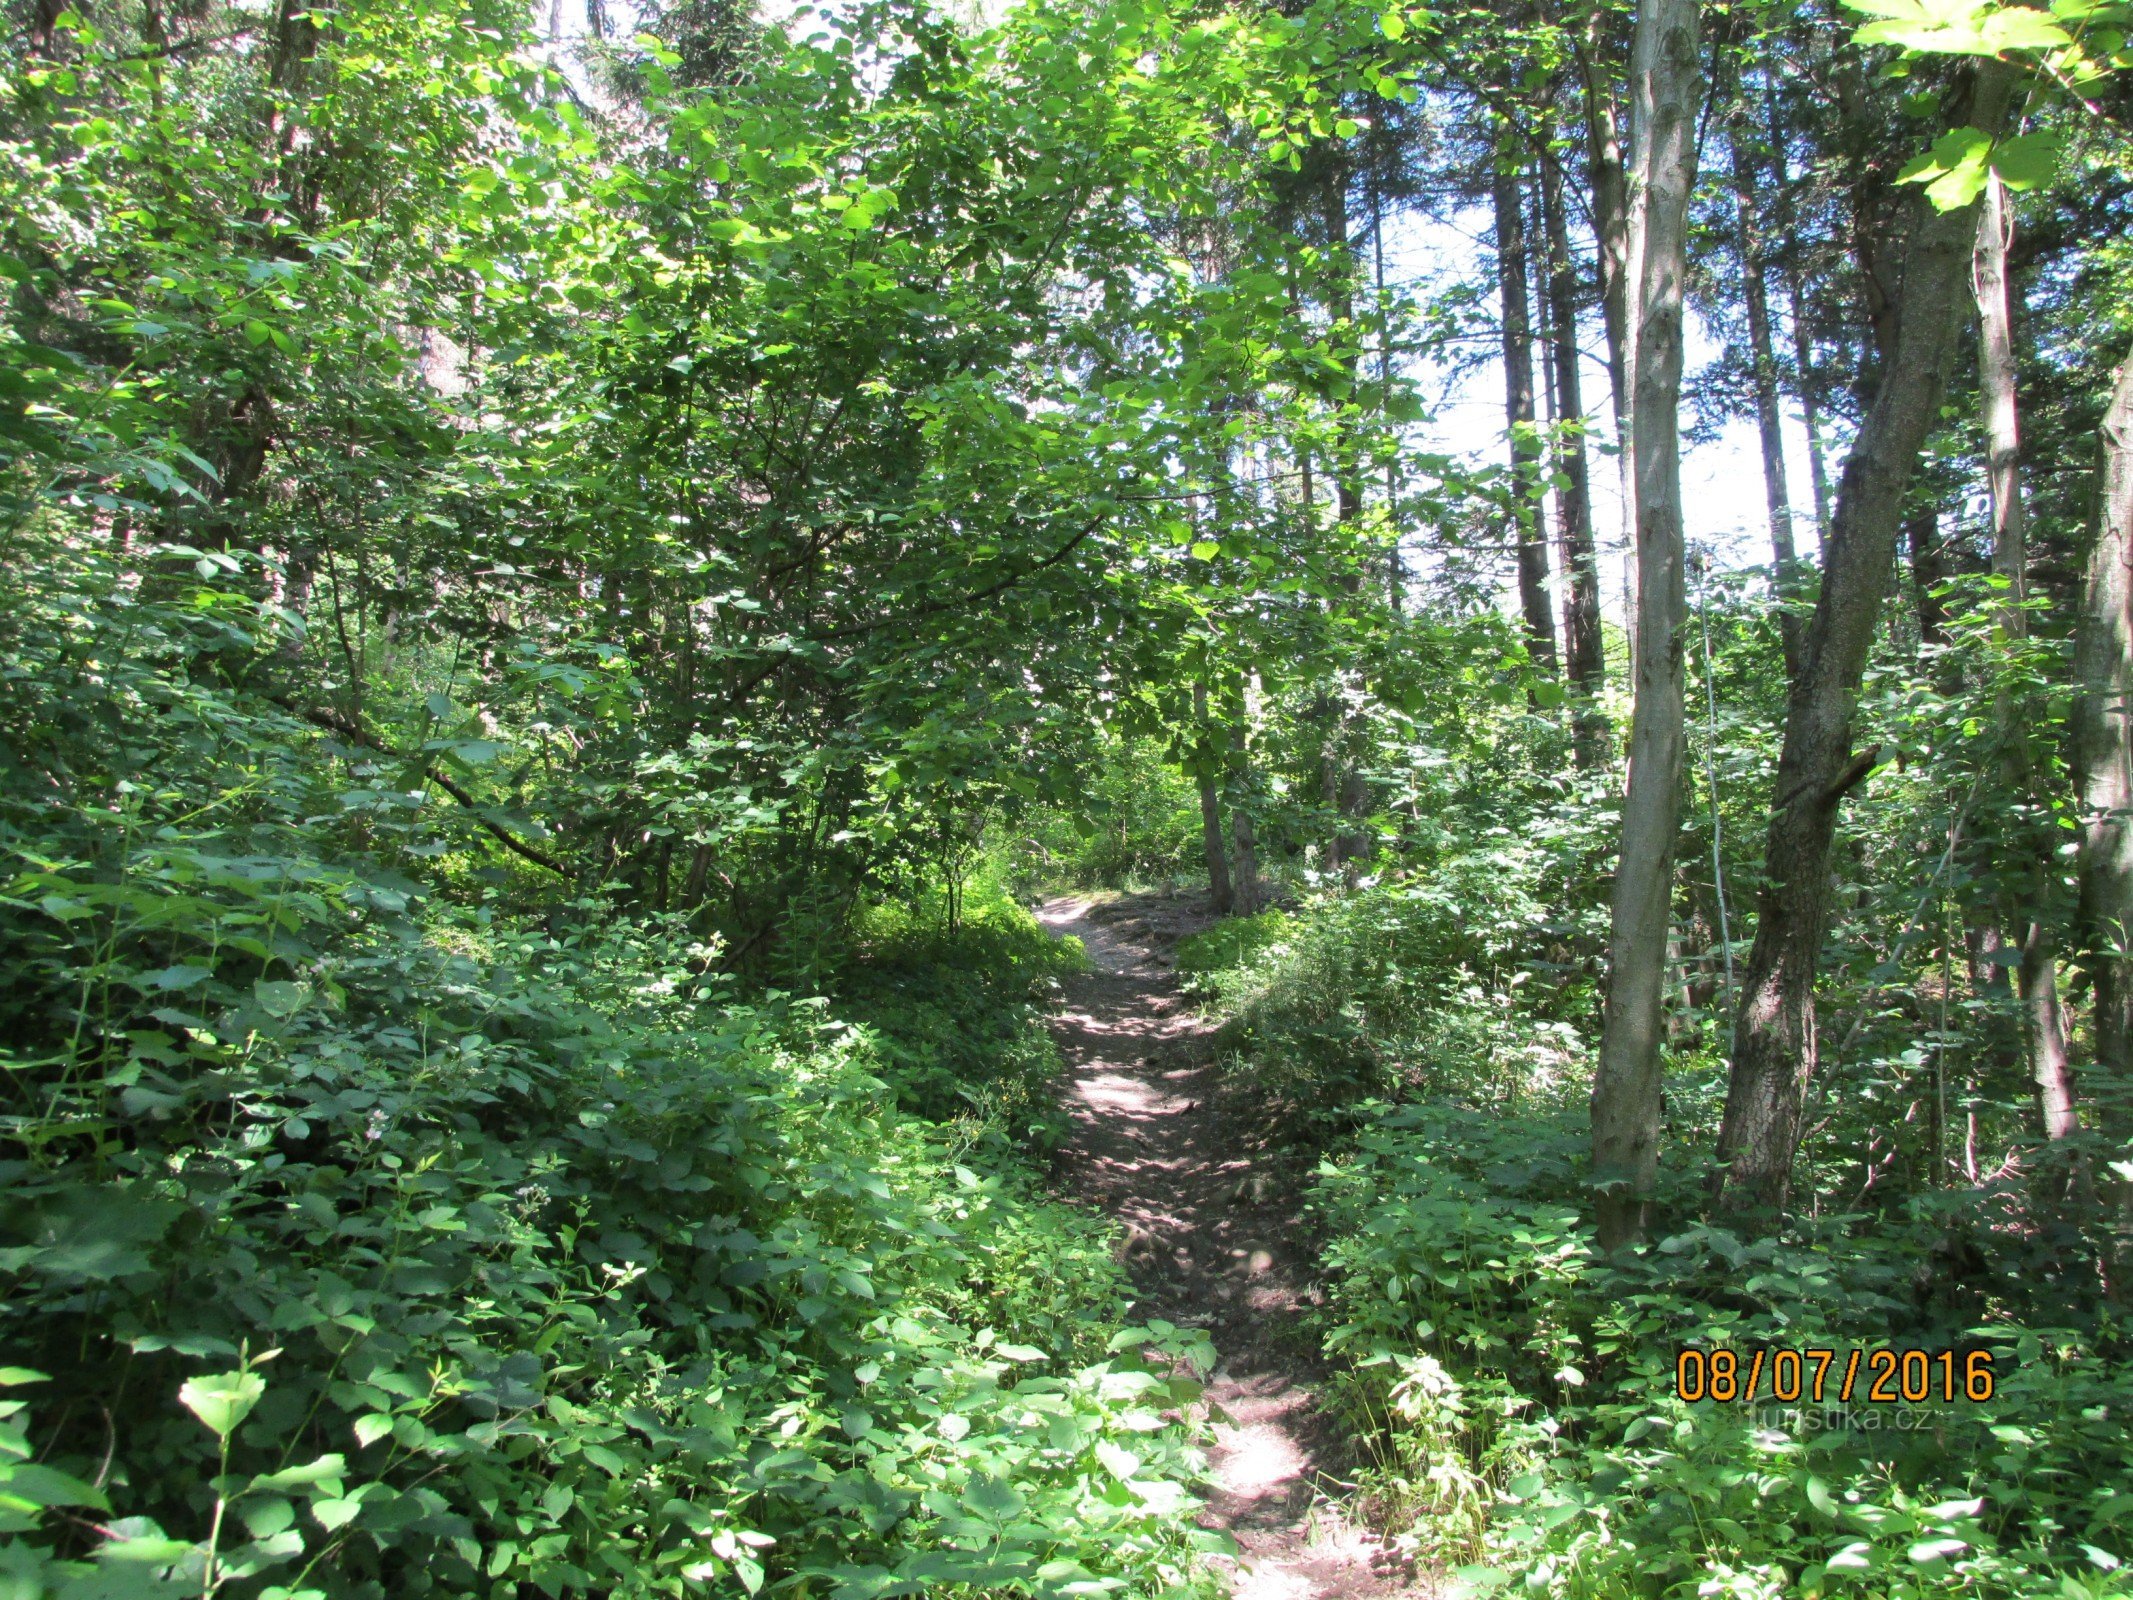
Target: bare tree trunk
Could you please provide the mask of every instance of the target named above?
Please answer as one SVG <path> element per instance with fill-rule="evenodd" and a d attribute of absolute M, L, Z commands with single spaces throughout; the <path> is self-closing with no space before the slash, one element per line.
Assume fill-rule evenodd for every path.
<path fill-rule="evenodd" d="M 1813 391 L 1813 348 L 1804 317 L 1800 276 L 1795 266 L 1781 265 L 1780 274 L 1786 290 L 1795 369 L 1795 385 L 1802 407 L 1814 504 L 1818 549 L 1826 548 L 1830 530 L 1830 498 L 1826 463 L 1821 438 L 1819 407 Z M 1794 237 L 1786 126 L 1778 105 L 1774 83 L 1765 80 L 1765 99 L 1775 226 L 1780 240 Z"/>
<path fill-rule="evenodd" d="M 1822 586 L 1793 683 L 1771 811 L 1757 929 L 1742 982 L 1728 1095 L 1719 1140 L 1716 1197 L 1725 1207 L 1784 1206 L 1792 1172 L 1803 1094 L 1816 1065 L 1814 986 L 1830 891 L 1829 859 L 1841 799 L 1871 770 L 1879 752 L 1851 753 L 1851 714 L 1889 579 L 1904 495 L 1925 437 L 1937 421 L 1946 372 L 1959 333 L 1975 208 L 1940 214 L 1920 195 L 1912 203 L 1890 348 L 1876 394 L 1845 465 L 1826 553 Z M 2005 121 L 2007 68 L 1988 62 L 1973 70 L 1967 112 L 1952 119 L 1995 133 Z"/>
<path fill-rule="evenodd" d="M 1576 266 L 1570 248 L 1560 169 L 1550 155 L 1541 162 L 1541 208 L 1547 253 L 1547 296 L 1551 314 L 1555 422 L 1558 426 L 1555 467 L 1563 485 L 1559 497 L 1567 589 L 1564 610 L 1564 639 L 1567 676 L 1575 692 L 1575 751 L 1580 766 L 1589 770 L 1605 762 L 1608 724 L 1597 703 L 1605 688 L 1604 642 L 1601 627 L 1599 574 L 1593 526 L 1576 322 Z"/>
<path fill-rule="evenodd" d="M 1538 670 L 1552 678 L 1558 667 L 1552 608 L 1548 593 L 1548 561 L 1539 505 L 1541 448 L 1536 428 L 1533 342 L 1521 157 L 1507 131 L 1499 142 L 1493 187 L 1499 284 L 1502 301 L 1502 347 L 1505 381 L 1505 407 L 1512 465 L 1519 593 L 1527 647 Z"/>
<path fill-rule="evenodd" d="M 1656 1171 L 1661 1102 L 1660 1049 L 1673 862 L 1678 831 L 1683 749 L 1685 582 L 1678 429 L 1688 202 L 1695 175 L 1695 137 L 1701 85 L 1697 0 L 1643 0 L 1638 9 L 1632 65 L 1633 143 L 1637 167 L 1629 262 L 1635 312 L 1629 367 L 1636 494 L 1634 512 L 1640 600 L 1629 784 L 1611 906 L 1610 971 L 1602 1041 L 1592 1098 L 1592 1164 L 1600 1241 L 1611 1248 L 1641 1233 Z"/>
<path fill-rule="evenodd" d="M 1208 699 L 1205 682 L 1195 682 L 1193 689 L 1194 712 L 1200 740 L 1196 778 L 1203 822 L 1203 841 L 1211 905 L 1217 915 L 1226 916 L 1232 911 L 1233 897 L 1224 838 L 1216 770 L 1218 755 L 1214 745 L 1214 733 L 1208 717 Z"/>
<path fill-rule="evenodd" d="M 1987 176 L 1973 254 L 1973 287 L 1979 315 L 1979 384 L 1992 503 L 1994 571 L 2009 583 L 2000 621 L 2007 639 L 2017 643 L 2028 638 L 2026 517 L 2020 471 L 2017 377 L 2007 259 L 2012 223 L 2005 190 L 1995 173 Z M 2048 844 L 2038 841 L 2043 858 L 2030 861 L 2021 889 L 2008 897 L 2008 923 L 2019 937 L 2020 958 L 2015 974 L 2024 1045 L 2042 1130 L 2054 1142 L 2078 1131 L 2065 1021 L 2056 985 L 2056 947 L 2046 905 L 2052 873 Z M 2025 742 L 2042 709 L 2003 691 L 1997 698 L 2005 780 L 2010 799 L 2035 787 Z"/>
<path fill-rule="evenodd" d="M 1231 819 L 1234 858 L 1232 909 L 1235 915 L 1246 917 L 1256 915 L 1263 908 L 1262 887 L 1257 868 L 1255 827 L 1247 809 L 1241 805 L 1232 805 Z"/>
<path fill-rule="evenodd" d="M 2133 354 L 2122 363 L 2099 431 L 2100 459 L 2097 524 L 2083 591 L 2073 659 L 2077 693 L 2072 720 L 2072 765 L 2083 818 L 2078 861 L 2080 960 L 2093 985 L 2094 1070 L 2103 1081 L 2105 1125 L 2121 1141 L 2127 1136 L 2127 1093 L 2133 1086 Z M 2115 1184 L 2119 1240 L 2106 1265 L 2113 1297 L 2125 1300 L 2133 1287 L 2133 1184 Z"/>
<path fill-rule="evenodd" d="M 1731 150 L 1739 254 L 1742 266 L 1741 292 L 1747 315 L 1755 397 L 1772 553 L 1772 586 L 1780 605 L 1779 621 L 1788 677 L 1798 671 L 1799 619 L 1789 603 L 1797 589 L 1797 557 L 1786 476 L 1778 379 L 1766 285 L 1765 250 L 1756 190 L 1760 176 L 1740 136 L 1736 134 Z"/>
<path fill-rule="evenodd" d="M 2072 722 L 2072 759 L 2083 819 L 2078 862 L 2081 959 L 2094 987 L 2095 1061 L 2116 1087 L 2133 1086 L 2133 354 L 2121 366 L 2101 428 L 2097 525 L 2083 592 L 2073 659 L 2077 693 Z"/>
<path fill-rule="evenodd" d="M 1249 806 L 1250 751 L 1249 746 L 1252 700 L 1243 676 L 1233 678 L 1224 696 L 1226 719 L 1229 725 L 1229 746 L 1225 781 L 1228 793 L 1232 844 L 1231 872 L 1232 912 L 1239 916 L 1253 916 L 1263 909 L 1263 895 L 1257 864 L 1256 833 Z"/>
<path fill-rule="evenodd" d="M 1619 57 L 1612 40 L 1604 38 L 1608 7 L 1590 6 L 1582 33 L 1572 41 L 1582 88 L 1589 195 L 1598 249 L 1597 263 L 1617 448 L 1617 466 L 1625 527 L 1634 524 L 1635 491 L 1628 367 L 1630 333 L 1628 304 L 1629 228 L 1628 185 L 1614 88 L 1606 63 Z M 1625 555 L 1625 606 L 1630 676 L 1635 677 L 1639 633 L 1637 579 L 1634 557 Z"/>

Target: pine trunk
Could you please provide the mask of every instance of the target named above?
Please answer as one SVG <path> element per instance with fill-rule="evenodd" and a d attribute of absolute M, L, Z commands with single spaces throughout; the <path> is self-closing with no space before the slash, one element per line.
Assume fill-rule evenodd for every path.
<path fill-rule="evenodd" d="M 1519 597 L 1528 650 L 1538 670 L 1554 677 L 1558 662 L 1548 583 L 1548 561 L 1540 514 L 1541 446 L 1536 427 L 1534 352 L 1522 175 L 1507 138 L 1499 149 L 1493 187 L 1502 325 L 1506 423 L 1509 437 Z"/>
<path fill-rule="evenodd" d="M 1559 498 L 1566 587 L 1564 622 L 1566 675 L 1575 692 L 1575 749 L 1580 766 L 1589 770 L 1605 763 L 1609 729 L 1598 702 L 1605 689 L 1604 643 L 1601 624 L 1598 564 L 1592 520 L 1589 468 L 1577 340 L 1576 300 L 1577 276 L 1569 240 L 1561 172 L 1550 155 L 1541 164 L 1541 207 L 1547 254 L 1547 295 L 1551 312 L 1552 372 L 1557 439 L 1555 467 L 1563 486 Z"/>

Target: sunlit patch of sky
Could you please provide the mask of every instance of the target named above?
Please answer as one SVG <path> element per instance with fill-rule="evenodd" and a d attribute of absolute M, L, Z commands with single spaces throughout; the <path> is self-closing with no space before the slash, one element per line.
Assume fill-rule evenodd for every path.
<path fill-rule="evenodd" d="M 1753 417 L 1730 418 L 1705 441 L 1684 440 L 1681 468 L 1686 538 L 1717 570 L 1767 566 L 1772 556 L 1759 438 Z M 1508 460 L 1502 369 L 1493 324 L 1485 332 L 1487 360 L 1467 362 L 1411 357 L 1402 367 L 1429 404 L 1429 424 L 1417 434 L 1428 449 L 1482 463 Z M 1386 221 L 1387 282 L 1421 298 L 1461 282 L 1494 283 L 1490 214 L 1477 207 L 1444 220 L 1410 213 Z M 1592 498 L 1605 610 L 1620 622 L 1629 539 L 1616 456 L 1601 453 L 1615 446 L 1608 369 L 1600 349 L 1601 333 L 1596 310 L 1580 321 L 1582 395 L 1590 417 Z M 1814 504 L 1804 422 L 1788 408 L 1783 422 L 1788 491 L 1796 544 L 1804 555 L 1815 550 Z M 1686 322 L 1683 425 L 1691 419 L 1697 371 L 1721 357 L 1724 348 L 1692 308 Z M 1833 480 L 1842 458 L 1826 436 L 1827 468 Z M 1492 286 L 1486 306 L 1490 319 L 1499 314 Z"/>

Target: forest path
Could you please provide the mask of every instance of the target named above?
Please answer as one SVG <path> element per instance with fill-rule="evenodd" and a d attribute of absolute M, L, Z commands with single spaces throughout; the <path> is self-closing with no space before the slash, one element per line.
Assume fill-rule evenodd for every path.
<path fill-rule="evenodd" d="M 1059 1157 L 1061 1178 L 1076 1198 L 1114 1213 L 1127 1228 L 1126 1259 L 1139 1295 L 1135 1315 L 1206 1330 L 1219 1357 L 1205 1393 L 1218 1414 L 1212 1453 L 1215 1487 L 1199 1520 L 1233 1535 L 1240 1555 L 1230 1579 L 1234 1600 L 1297 1600 L 1427 1594 L 1383 1546 L 1346 1520 L 1318 1483 L 1337 1458 L 1338 1432 L 1319 1407 L 1312 1345 L 1299 1320 L 1316 1278 L 1295 1192 L 1272 1177 L 1280 1168 L 1261 1156 L 1265 1132 L 1219 1093 L 1209 1026 L 1185 1001 L 1169 963 L 1175 941 L 1210 922 L 1203 900 L 1146 895 L 1106 901 L 1074 896 L 1052 899 L 1036 913 L 1048 930 L 1082 938 L 1094 970 L 1066 982 L 1066 1005 L 1053 1027 L 1069 1072 L 1065 1100 L 1076 1130 Z"/>

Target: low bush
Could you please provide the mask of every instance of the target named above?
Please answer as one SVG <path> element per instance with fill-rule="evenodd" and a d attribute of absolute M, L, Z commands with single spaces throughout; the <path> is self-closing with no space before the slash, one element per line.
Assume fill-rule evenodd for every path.
<path fill-rule="evenodd" d="M 2059 1595 L 2089 1599 L 2133 1591 L 2122 1564 L 2133 1543 L 2133 1444 L 2121 1425 L 2133 1398 L 2123 1326 L 2073 1269 L 2018 1173 L 1968 1189 L 1910 1192 L 1869 1215 L 1826 1209 L 1753 1239 L 1705 1222 L 1693 1152 L 1711 1147 L 1724 1065 L 1689 1048 L 1670 1063 L 1655 1244 L 1609 1259 L 1594 1244 L 1585 1185 L 1589 1067 L 1562 991 L 1541 968 L 1547 939 L 1511 875 L 1456 869 L 1423 885 L 1392 885 L 1313 905 L 1295 919 L 1204 939 L 1195 982 L 1225 1015 L 1233 1080 L 1277 1097 L 1282 1121 L 1323 1154 L 1311 1199 L 1327 1280 L 1319 1331 L 1337 1372 L 1332 1392 L 1362 1454 L 1365 1508 L 1416 1555 L 1455 1570 L 1462 1592 L 1584 1597 Z M 1837 1399 L 1842 1377 L 1829 1377 L 1823 1404 L 1773 1402 L 1766 1377 L 1756 1404 L 1676 1397 L 1679 1352 L 1736 1352 L 1745 1378 L 1755 1349 L 1922 1350 L 1991 1357 L 1992 1398 L 1891 1405 Z"/>
<path fill-rule="evenodd" d="M 985 1141 L 1043 1152 L 1057 1147 L 1068 1127 L 1052 1090 L 1060 1060 L 1040 1016 L 1058 999 L 1058 980 L 1087 967 L 1079 939 L 1056 939 L 992 882 L 981 878 L 963 915 L 952 925 L 899 905 L 874 907 L 863 917 L 856 957 L 839 970 L 831 984 L 838 1013 L 867 1029 L 873 1058 L 904 1109 L 951 1128 L 965 1145 Z"/>
<path fill-rule="evenodd" d="M 1369 1102 L 1405 1100 L 1455 1082 L 1504 1096 L 1562 1080 L 1583 1048 L 1576 1027 L 1567 1020 L 1569 986 L 1544 980 L 1542 994 L 1526 989 L 1536 970 L 1522 958 L 1542 919 L 1538 908 L 1493 856 L 1453 859 L 1432 873 L 1318 903 L 1302 916 L 1272 914 L 1213 929 L 1181 953 L 1197 992 L 1226 1018 L 1221 1040 L 1233 1071 L 1248 1079 L 1254 1093 L 1284 1109 L 1280 1123 L 1305 1142 L 1323 1142 L 1354 1126 Z"/>
<path fill-rule="evenodd" d="M 1331 1239 L 1327 1346 L 1352 1362 L 1344 1401 L 1375 1447 L 1371 1484 L 1378 1511 L 1414 1544 L 1458 1566 L 1468 1591 L 1578 1596 L 2123 1595 L 2133 1446 L 2121 1424 L 2133 1392 L 2115 1327 L 2039 1325 L 2019 1265 L 2024 1244 L 1983 1226 L 1962 1234 L 1984 1245 L 1953 1281 L 1919 1269 L 1950 1256 L 1950 1208 L 1921 1203 L 1899 1220 L 1823 1216 L 1761 1240 L 1692 1224 L 1636 1255 L 1603 1258 L 1581 1216 L 1578 1108 L 1571 1098 L 1524 1106 L 1515 1122 L 1439 1101 L 1390 1112 L 1321 1177 L 1315 1204 Z M 1892 1405 L 1837 1401 L 1847 1351 L 1910 1348 L 1990 1356 L 1992 1398 Z M 1774 1402 L 1767 1377 L 1754 1404 L 1676 1398 L 1677 1353 L 1735 1351 L 1744 1382 L 1756 1347 L 1836 1350 L 1823 1404 Z"/>
<path fill-rule="evenodd" d="M 1023 1115 L 1050 1061 L 1034 1001 L 1067 955 L 1022 921 L 978 921 L 933 944 L 905 929 L 873 950 L 897 979 L 872 995 L 855 967 L 850 1022 L 825 1000 L 739 993 L 677 926 L 608 916 L 596 898 L 515 912 L 496 877 L 464 872 L 449 897 L 403 877 L 365 847 L 453 875 L 454 828 L 393 773 L 345 780 L 302 721 L 217 668 L 257 657 L 248 612 L 55 583 L 11 611 L 0 816 L 0 1017 L 6 1025 L 1 1213 L 0 1593 L 105 1597 L 828 1594 L 1171 1592 L 1196 1585 L 1188 1489 L 1198 1457 L 1164 1413 L 1193 1391 L 1179 1363 L 1208 1359 L 1200 1335 L 1122 1328 L 1125 1287 L 1105 1224 L 1045 1200 L 999 1145 L 929 1121 L 942 1075 L 968 1074 L 994 1123 Z M 923 1041 L 974 1017 L 974 1034 Z"/>

